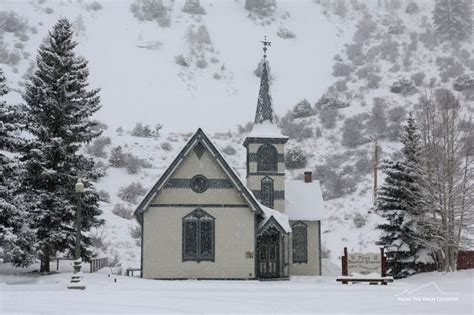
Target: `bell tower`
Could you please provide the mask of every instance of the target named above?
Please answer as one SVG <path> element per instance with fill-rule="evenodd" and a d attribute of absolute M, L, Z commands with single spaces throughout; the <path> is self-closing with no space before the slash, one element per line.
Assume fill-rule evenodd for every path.
<path fill-rule="evenodd" d="M 247 152 L 247 186 L 261 203 L 268 207 L 284 213 L 285 201 L 285 145 L 289 138 L 282 135 L 275 121 L 271 95 L 267 61 L 267 48 L 272 45 L 265 37 L 263 43 L 263 60 L 261 80 L 254 123 L 252 130 L 248 135 L 243 143 Z"/>

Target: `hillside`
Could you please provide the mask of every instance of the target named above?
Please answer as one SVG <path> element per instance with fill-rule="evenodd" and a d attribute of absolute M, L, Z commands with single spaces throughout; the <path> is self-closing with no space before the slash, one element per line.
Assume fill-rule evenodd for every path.
<path fill-rule="evenodd" d="M 268 16 L 249 15 L 244 8 L 244 1 L 200 1 L 207 14 L 199 15 L 182 12 L 182 1 L 167 1 L 169 26 L 161 26 L 155 21 L 139 21 L 130 10 L 131 2 L 105 1 L 39 1 L 21 2 L 0 0 L 0 12 L 17 12 L 22 31 L 0 30 L 0 65 L 4 70 L 13 91 L 7 98 L 10 103 L 20 102 L 25 74 L 32 71 L 35 52 L 48 30 L 60 16 L 67 16 L 76 24 L 79 53 L 89 59 L 91 86 L 101 88 L 102 107 L 96 118 L 107 125 L 101 139 L 85 150 L 96 158 L 105 175 L 96 185 L 103 197 L 102 207 L 106 224 L 94 234 L 98 253 L 113 257 L 124 266 L 138 266 L 140 254 L 136 238 L 138 224 L 128 216 L 140 198 L 119 197 L 120 188 L 139 182 L 143 187 L 134 188 L 141 195 L 154 183 L 198 126 L 204 127 L 224 153 L 232 166 L 243 173 L 245 166 L 245 153 L 242 143 L 246 133 L 245 123 L 253 119 L 260 80 L 253 73 L 262 54 L 260 42 L 265 34 L 273 42 L 269 54 L 274 105 L 284 132 L 291 137 L 286 152 L 298 149 L 307 161 L 288 172 L 291 178 L 301 178 L 304 169 L 312 169 L 323 186 L 326 202 L 327 219 L 323 224 L 323 246 L 326 250 L 325 256 L 337 264 L 344 246 L 355 251 L 374 251 L 379 232 L 374 228 L 382 219 L 372 212 L 372 194 L 374 137 L 378 138 L 380 159 L 396 155 L 399 145 L 396 141 L 407 113 L 413 108 L 422 92 L 444 87 L 451 88 L 457 77 L 474 72 L 474 46 L 468 40 L 455 45 L 438 41 L 431 26 L 432 1 L 416 1 L 417 11 L 406 10 L 413 1 L 368 1 L 366 5 L 353 1 L 278 1 L 277 9 Z M 129 169 L 110 166 L 111 150 L 117 146 L 136 157 L 128 163 Z M 157 124 L 164 124 L 158 136 L 132 136 L 132 130 L 138 121 L 153 128 Z M 473 89 L 459 92 L 467 111 L 473 112 Z M 294 33 L 294 38 L 282 38 L 276 34 L 284 27 Z M 304 98 L 307 102 L 300 111 L 294 111 L 293 107 Z M 199 29 L 203 24 L 209 36 L 200 37 Z M 185 62 L 175 61 L 180 54 Z M 114 208 L 125 218 L 112 213 Z"/>

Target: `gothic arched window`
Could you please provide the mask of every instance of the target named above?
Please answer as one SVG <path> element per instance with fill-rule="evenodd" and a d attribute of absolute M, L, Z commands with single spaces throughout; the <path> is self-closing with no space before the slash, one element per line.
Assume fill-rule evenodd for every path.
<path fill-rule="evenodd" d="M 215 227 L 215 219 L 210 215 L 201 209 L 198 208 L 183 218 L 183 241 L 182 245 L 183 261 L 214 261 Z"/>
<path fill-rule="evenodd" d="M 278 153 L 276 149 L 273 145 L 267 144 L 263 144 L 265 145 L 260 146 L 257 152 L 257 172 L 277 172 L 278 168 Z"/>
<path fill-rule="evenodd" d="M 307 263 L 307 225 L 302 222 L 297 222 L 292 225 L 292 234 L 293 240 L 292 238 L 293 252 L 293 263 Z"/>
<path fill-rule="evenodd" d="M 274 208 L 274 188 L 273 179 L 267 176 L 261 180 L 261 203 L 266 206 L 270 208 Z"/>

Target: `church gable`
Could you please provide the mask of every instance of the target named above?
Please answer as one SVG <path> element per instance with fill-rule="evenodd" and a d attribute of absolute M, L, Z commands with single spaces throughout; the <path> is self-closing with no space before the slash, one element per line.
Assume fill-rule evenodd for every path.
<path fill-rule="evenodd" d="M 135 213 L 137 216 L 151 207 L 186 204 L 206 205 L 218 205 L 222 207 L 248 207 L 254 211 L 261 212 L 259 204 L 247 190 L 216 148 L 202 130 L 198 129 L 169 167 L 139 205 Z"/>

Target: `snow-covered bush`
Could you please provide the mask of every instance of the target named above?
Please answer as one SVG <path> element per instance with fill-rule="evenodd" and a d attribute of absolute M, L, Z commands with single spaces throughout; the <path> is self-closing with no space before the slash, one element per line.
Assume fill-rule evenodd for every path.
<path fill-rule="evenodd" d="M 409 51 L 416 51 L 418 47 L 418 34 L 415 32 L 410 32 L 410 42 L 407 47 Z"/>
<path fill-rule="evenodd" d="M 456 79 L 453 85 L 454 90 L 459 91 L 463 91 L 469 89 L 474 89 L 474 74 L 467 74 L 461 76 Z"/>
<path fill-rule="evenodd" d="M 360 175 L 365 175 L 370 173 L 373 169 L 373 160 L 370 156 L 369 158 L 368 152 L 364 150 L 361 150 L 357 152 L 357 159 L 355 165 L 355 171 Z"/>
<path fill-rule="evenodd" d="M 421 86 L 425 77 L 425 73 L 420 71 L 421 72 L 417 72 L 411 75 L 411 80 L 414 82 L 415 86 Z"/>
<path fill-rule="evenodd" d="M 401 19 L 397 19 L 390 24 L 388 28 L 388 33 L 391 34 L 397 35 L 402 34 L 405 30 L 406 28 Z"/>
<path fill-rule="evenodd" d="M 170 151 L 172 150 L 172 146 L 171 143 L 170 143 L 166 141 L 162 143 L 161 143 L 160 147 L 165 151 Z"/>
<path fill-rule="evenodd" d="M 103 202 L 110 203 L 110 195 L 107 191 L 103 190 L 99 190 L 98 192 L 99 200 Z"/>
<path fill-rule="evenodd" d="M 456 61 L 451 65 L 448 66 L 444 71 L 440 72 L 441 81 L 443 82 L 447 82 L 450 78 L 454 78 L 464 74 L 464 68 L 462 64 Z"/>
<path fill-rule="evenodd" d="M 133 209 L 123 204 L 118 203 L 116 204 L 115 204 L 112 210 L 112 213 L 120 217 L 125 219 L 130 220 L 133 218 Z"/>
<path fill-rule="evenodd" d="M 367 123 L 367 131 L 371 134 L 379 137 L 383 137 L 387 131 L 386 112 L 386 104 L 382 98 L 374 98 L 374 103 L 371 110 L 371 114 L 369 119 Z"/>
<path fill-rule="evenodd" d="M 316 174 L 321 183 L 322 187 L 323 196 L 325 200 L 335 199 L 354 192 L 357 187 L 357 181 L 349 174 L 342 175 L 341 173 L 334 170 L 328 165 L 325 164 L 321 165 L 317 165 L 315 170 L 315 174 Z"/>
<path fill-rule="evenodd" d="M 132 203 L 136 203 L 139 196 L 143 196 L 146 192 L 146 189 L 141 185 L 143 184 L 134 182 L 129 185 L 121 188 L 120 189 L 118 194 L 119 198 L 126 202 Z"/>
<path fill-rule="evenodd" d="M 283 134 L 295 140 L 300 141 L 307 138 L 311 138 L 313 135 L 313 131 L 311 127 L 311 123 L 305 121 L 301 121 L 297 122 L 292 118 L 292 114 L 290 112 L 282 118 L 279 124 Z"/>
<path fill-rule="evenodd" d="M 417 14 L 419 12 L 419 8 L 416 2 L 410 2 L 407 6 L 405 10 L 405 13 L 410 14 Z"/>
<path fill-rule="evenodd" d="M 314 111 L 311 105 L 308 100 L 304 99 L 303 99 L 294 106 L 292 112 L 292 117 L 295 118 L 300 118 L 309 117 L 314 115 Z"/>
<path fill-rule="evenodd" d="M 273 14 L 276 8 L 276 0 L 246 0 L 245 3 L 245 9 L 254 13 L 261 16 L 268 16 Z"/>
<path fill-rule="evenodd" d="M 202 15 L 206 14 L 206 12 L 204 8 L 201 5 L 199 0 L 186 0 L 186 1 L 181 11 L 190 14 L 195 14 Z"/>
<path fill-rule="evenodd" d="M 356 116 L 350 117 L 344 120 L 344 123 L 342 129 L 342 144 L 348 147 L 354 148 L 355 147 L 366 142 L 363 136 L 363 132 L 364 128 L 363 120 L 357 115 Z"/>
<path fill-rule="evenodd" d="M 141 244 L 141 232 L 142 234 L 141 227 L 138 225 L 136 225 L 130 228 L 130 234 L 131 236 L 135 241 L 136 246 L 140 246 Z"/>
<path fill-rule="evenodd" d="M 222 149 L 222 152 L 226 154 L 227 155 L 234 155 L 238 152 L 237 151 L 233 146 L 230 145 L 228 145 Z"/>
<path fill-rule="evenodd" d="M 367 222 L 367 218 L 360 214 L 361 213 L 356 213 L 353 218 L 353 223 L 356 228 L 360 228 L 364 226 L 365 226 L 366 222 Z"/>
<path fill-rule="evenodd" d="M 237 125 L 238 131 L 238 133 L 242 135 L 243 134 L 249 133 L 252 129 L 253 127 L 253 123 L 251 122 L 249 122 L 244 125 L 240 125 L 240 124 Z M 285 115 L 288 116 L 292 114 L 290 114 Z"/>
<path fill-rule="evenodd" d="M 356 66 L 361 65 L 365 63 L 365 56 L 364 56 L 361 43 L 353 43 L 355 44 L 351 44 L 346 47 L 346 53 L 349 60 L 351 60 L 353 65 Z"/>
<path fill-rule="evenodd" d="M 432 50 L 438 47 L 439 41 L 439 39 L 436 33 L 430 28 L 427 29 L 427 30 L 419 35 L 419 40 L 424 44 L 426 48 Z"/>
<path fill-rule="evenodd" d="M 98 1 L 94 1 L 86 5 L 86 10 L 89 11 L 98 11 L 102 9 L 102 7 L 101 3 L 97 2 Z"/>
<path fill-rule="evenodd" d="M 369 73 L 372 73 L 378 70 L 376 68 L 373 64 L 370 64 L 359 68 L 355 73 L 358 77 L 360 79 L 365 79 L 368 77 Z"/>
<path fill-rule="evenodd" d="M 86 151 L 91 155 L 97 157 L 106 157 L 106 152 L 104 151 L 105 147 L 111 144 L 111 139 L 108 137 L 97 137 L 91 144 L 86 146 Z"/>
<path fill-rule="evenodd" d="M 333 65 L 333 75 L 337 77 L 342 76 L 348 76 L 352 73 L 354 69 L 353 68 L 350 64 L 342 63 L 343 62 L 338 62 Z"/>
<path fill-rule="evenodd" d="M 367 76 L 367 88 L 372 89 L 377 89 L 379 86 L 379 82 L 381 81 L 382 77 L 377 75 L 378 74 L 373 73 L 369 73 Z"/>
<path fill-rule="evenodd" d="M 346 0 L 336 0 L 336 1 L 333 6 L 333 10 L 334 14 L 344 19 L 347 13 L 347 7 L 345 1 Z"/>
<path fill-rule="evenodd" d="M 330 129 L 334 128 L 336 123 L 336 119 L 338 115 L 338 111 L 337 107 L 329 107 L 327 108 L 322 108 L 319 112 L 319 118 L 322 125 L 322 127 L 327 128 L 325 129 Z"/>
<path fill-rule="evenodd" d="M 347 80 L 345 79 L 341 79 L 343 80 L 337 80 L 334 84 L 334 86 L 337 92 L 341 93 L 348 90 L 347 84 Z"/>
<path fill-rule="evenodd" d="M 149 138 L 154 136 L 154 132 L 150 126 L 148 125 L 143 125 L 143 123 L 138 121 L 133 129 L 132 128 L 131 135 L 135 137 L 140 137 Z"/>
<path fill-rule="evenodd" d="M 20 50 L 16 49 L 13 51 L 9 51 L 3 42 L 0 39 L 0 63 L 1 63 L 12 66 L 16 66 L 20 62 L 21 58 Z"/>
<path fill-rule="evenodd" d="M 183 55 L 181 54 L 176 56 L 175 55 L 175 60 L 176 64 L 177 64 L 183 67 L 188 67 L 189 65 L 186 61 Z"/>
<path fill-rule="evenodd" d="M 411 80 L 403 78 L 400 78 L 391 85 L 390 91 L 393 93 L 405 95 L 410 95 L 414 94 L 418 91 L 417 90 L 414 84 Z"/>
<path fill-rule="evenodd" d="M 322 95 L 320 99 L 316 102 L 315 106 L 317 110 L 319 110 L 327 108 L 339 108 L 337 109 L 348 107 L 350 104 L 339 99 L 340 98 L 336 95 L 331 95 L 326 93 Z"/>
<path fill-rule="evenodd" d="M 383 59 L 388 60 L 392 62 L 396 62 L 400 54 L 399 51 L 399 43 L 396 41 L 389 39 L 380 44 L 379 46 L 380 52 L 380 57 Z"/>
<path fill-rule="evenodd" d="M 295 38 L 296 36 L 292 31 L 282 26 L 281 26 L 277 32 L 277 36 L 278 36 L 283 39 L 288 39 Z"/>
<path fill-rule="evenodd" d="M 22 17 L 21 17 L 16 13 L 12 11 L 0 11 L 0 33 L 4 32 L 8 32 L 18 34 L 26 32 L 28 28 L 28 23 L 26 19 Z"/>
<path fill-rule="evenodd" d="M 130 10 L 136 18 L 140 21 L 156 21 L 160 26 L 164 27 L 168 27 L 170 24 L 170 19 L 168 15 L 168 8 L 163 4 L 163 0 L 134 0 L 136 1 L 130 5 Z"/>
<path fill-rule="evenodd" d="M 129 153 L 125 155 L 125 157 L 124 166 L 129 174 L 137 174 L 141 168 L 142 166 L 142 160 L 135 156 Z"/>
<path fill-rule="evenodd" d="M 44 10 L 44 11 L 46 14 L 50 14 L 54 13 L 54 9 L 53 9 L 50 7 L 46 7 Z"/>
<path fill-rule="evenodd" d="M 111 151 L 109 160 L 110 166 L 120 168 L 125 166 L 126 155 L 125 154 L 123 151 L 121 146 L 117 146 L 117 147 L 111 149 Z"/>
<path fill-rule="evenodd" d="M 206 60 L 204 59 L 198 59 L 196 62 L 196 67 L 201 68 L 199 69 L 203 69 L 207 68 L 208 64 Z"/>
<path fill-rule="evenodd" d="M 296 169 L 303 168 L 306 166 L 307 162 L 307 158 L 306 153 L 302 150 L 297 148 L 295 149 L 291 149 L 286 153 L 285 160 L 285 164 L 287 169 Z"/>
<path fill-rule="evenodd" d="M 354 41 L 360 43 L 362 43 L 370 39 L 372 35 L 376 30 L 376 25 L 374 21 L 373 20 L 371 15 L 366 13 L 362 19 L 358 22 L 356 31 L 354 34 Z"/>

